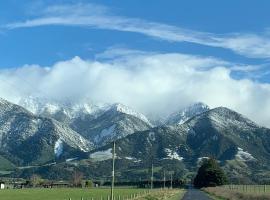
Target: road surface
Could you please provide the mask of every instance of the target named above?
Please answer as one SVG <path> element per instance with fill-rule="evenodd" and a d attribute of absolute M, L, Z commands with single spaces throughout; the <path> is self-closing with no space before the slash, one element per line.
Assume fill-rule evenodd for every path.
<path fill-rule="evenodd" d="M 205 193 L 197 189 L 189 188 L 185 194 L 182 200 L 211 200 Z"/>

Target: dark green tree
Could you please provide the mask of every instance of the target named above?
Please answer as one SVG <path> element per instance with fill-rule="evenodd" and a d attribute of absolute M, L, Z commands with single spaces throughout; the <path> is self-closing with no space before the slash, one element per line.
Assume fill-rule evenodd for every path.
<path fill-rule="evenodd" d="M 198 188 L 207 187 L 211 187 L 223 185 L 227 183 L 227 178 L 224 172 L 215 159 L 211 158 L 209 159 L 205 159 L 202 164 L 198 171 L 198 172 L 194 180 L 194 186 Z"/>

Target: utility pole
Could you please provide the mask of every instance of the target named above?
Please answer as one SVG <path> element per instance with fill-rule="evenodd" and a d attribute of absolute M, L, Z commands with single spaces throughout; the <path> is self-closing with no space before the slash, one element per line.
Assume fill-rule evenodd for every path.
<path fill-rule="evenodd" d="M 114 187 L 115 173 L 115 140 L 113 143 L 113 147 L 112 162 L 112 176 L 111 191 L 111 200 L 114 200 Z"/>
<path fill-rule="evenodd" d="M 171 187 L 170 187 L 172 190 L 173 186 L 172 187 L 173 184 L 173 180 L 172 176 L 173 172 L 171 172 Z"/>
<path fill-rule="evenodd" d="M 164 169 L 163 180 L 163 187 L 165 190 L 166 186 L 166 182 L 165 171 Z"/>
<path fill-rule="evenodd" d="M 153 165 L 152 163 L 151 176 L 151 191 L 153 188 L 153 178 L 154 180 L 153 173 Z"/>

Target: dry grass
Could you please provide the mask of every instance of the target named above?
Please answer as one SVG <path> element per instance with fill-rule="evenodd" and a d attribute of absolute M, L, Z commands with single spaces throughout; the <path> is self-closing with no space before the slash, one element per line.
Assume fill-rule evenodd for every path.
<path fill-rule="evenodd" d="M 247 192 L 243 191 L 231 190 L 227 188 L 223 187 L 211 187 L 209 188 L 204 188 L 203 190 L 212 195 L 221 199 L 228 200 L 270 200 L 270 193 L 266 193 L 254 192 Z"/>
<path fill-rule="evenodd" d="M 171 190 L 167 189 L 163 190 L 163 189 L 161 190 L 157 189 L 159 190 L 155 190 L 149 194 L 146 195 L 141 197 L 135 198 L 138 200 L 170 200 L 178 200 L 182 199 L 184 192 L 184 190 L 175 189 Z"/>

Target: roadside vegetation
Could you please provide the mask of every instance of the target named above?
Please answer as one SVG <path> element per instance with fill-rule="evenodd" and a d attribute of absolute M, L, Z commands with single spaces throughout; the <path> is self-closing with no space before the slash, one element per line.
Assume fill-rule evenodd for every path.
<path fill-rule="evenodd" d="M 217 199 L 230 200 L 270 200 L 270 186 L 258 185 L 238 185 L 236 186 L 227 186 L 213 187 L 203 188 L 203 190 L 209 194 L 214 199 L 219 200 Z"/>
<path fill-rule="evenodd" d="M 198 170 L 198 172 L 194 180 L 194 186 L 198 188 L 206 187 L 210 187 L 219 186 L 223 185 L 227 183 L 227 178 L 224 172 L 215 159 L 211 158 L 204 160 L 201 166 Z"/>
<path fill-rule="evenodd" d="M 144 196 L 137 198 L 139 200 L 171 200 L 181 200 L 185 192 L 185 190 L 181 189 L 172 189 L 174 190 L 168 189 L 163 189 L 159 190 L 155 190 L 154 192 L 150 192 L 150 193 Z"/>

